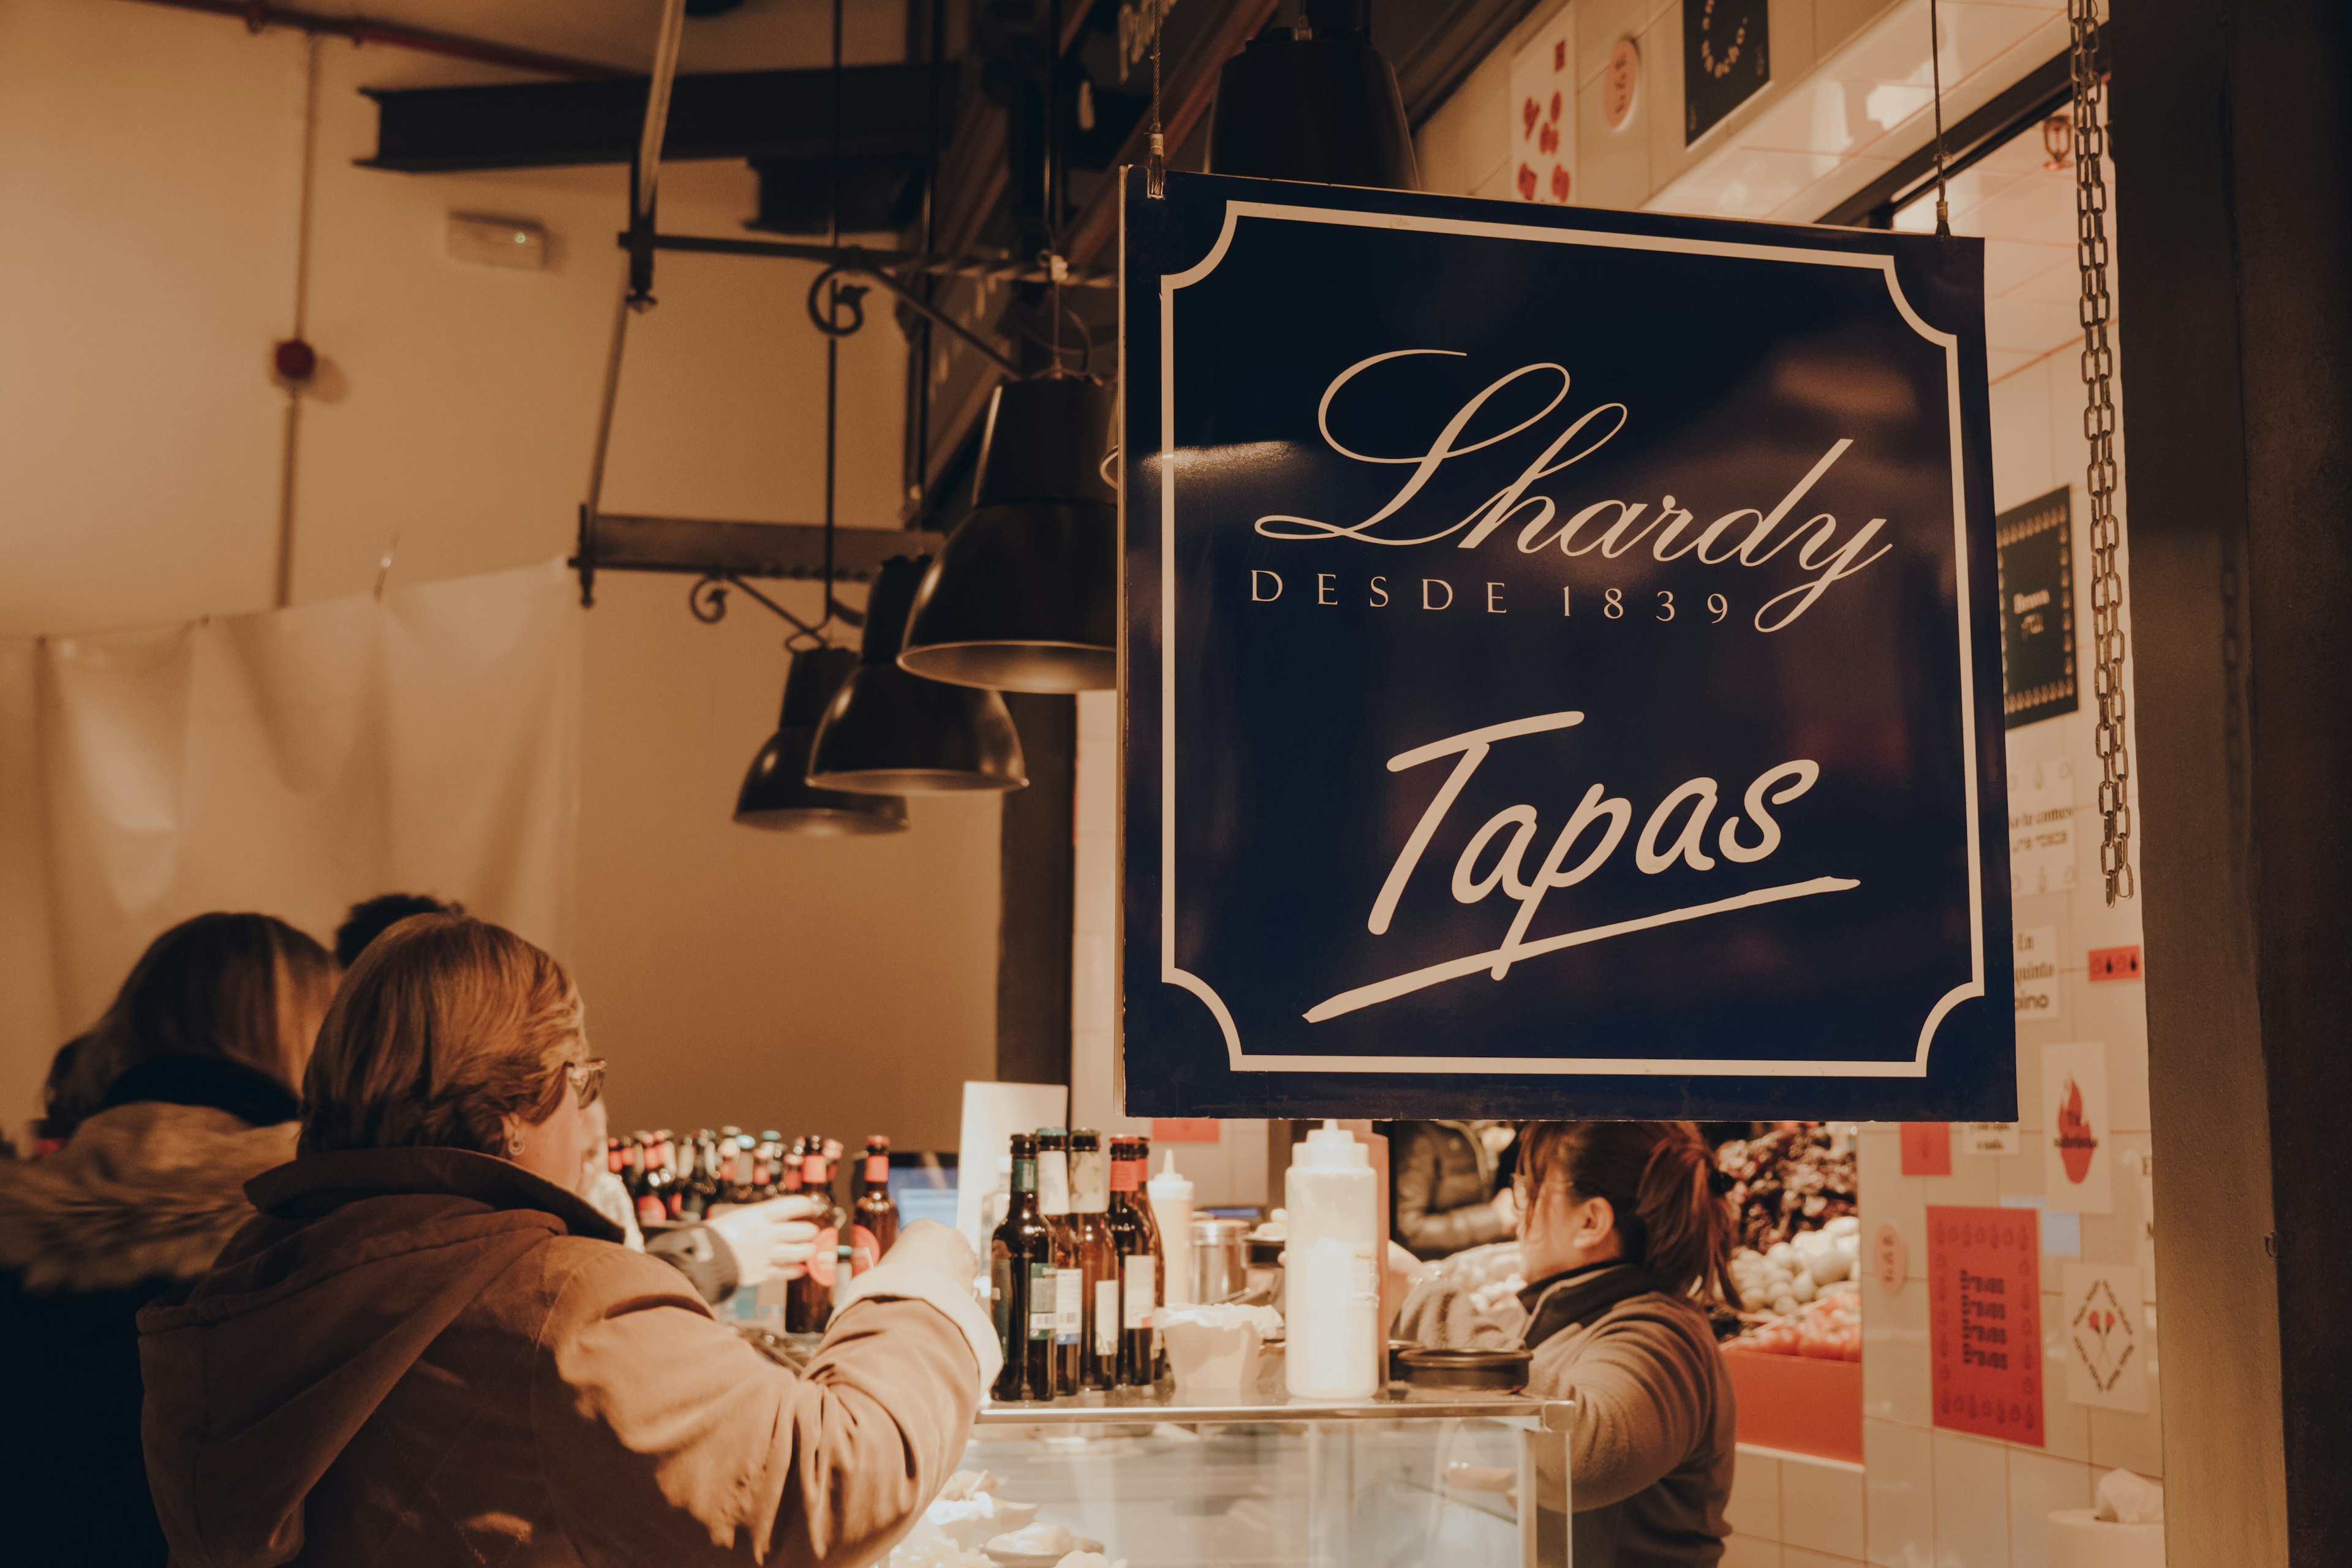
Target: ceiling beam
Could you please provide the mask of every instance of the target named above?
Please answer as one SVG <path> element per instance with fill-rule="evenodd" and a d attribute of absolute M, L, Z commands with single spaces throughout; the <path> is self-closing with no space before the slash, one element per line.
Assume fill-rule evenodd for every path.
<path fill-rule="evenodd" d="M 364 90 L 379 110 L 378 150 L 362 166 L 422 173 L 630 163 L 643 131 L 647 88 L 645 77 L 608 80 Z M 682 75 L 675 82 L 662 155 L 666 162 L 705 160 L 824 160 L 831 149 L 833 74 L 827 68 Z M 924 158 L 930 69 L 920 64 L 849 66 L 843 72 L 842 153 L 846 159 Z M 941 82 L 943 107 L 952 111 L 955 83 Z"/>

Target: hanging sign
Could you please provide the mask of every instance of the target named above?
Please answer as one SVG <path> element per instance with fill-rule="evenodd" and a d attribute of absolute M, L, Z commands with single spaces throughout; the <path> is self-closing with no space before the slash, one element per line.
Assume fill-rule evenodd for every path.
<path fill-rule="evenodd" d="M 1806 229 L 1171 174 L 1160 199 L 1131 172 L 1124 201 L 1124 1097 L 1131 1115 L 2015 1118 L 2009 872 L 1979 246 L 1878 231 Z"/>

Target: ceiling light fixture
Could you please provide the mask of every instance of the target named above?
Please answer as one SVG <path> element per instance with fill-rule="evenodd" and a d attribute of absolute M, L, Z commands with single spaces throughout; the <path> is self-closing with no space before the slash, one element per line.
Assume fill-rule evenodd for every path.
<path fill-rule="evenodd" d="M 870 592 L 859 662 L 830 701 L 814 737 L 806 782 L 821 789 L 892 795 L 1003 791 L 1028 784 L 1019 737 L 1003 699 L 993 691 L 927 679 L 898 667 L 898 657 L 927 558 L 896 556 L 885 563 Z"/>
<path fill-rule="evenodd" d="M 825 790 L 805 782 L 817 730 L 828 704 L 859 661 L 856 650 L 817 646 L 794 652 L 787 679 L 778 729 L 760 749 L 744 777 L 734 813 L 735 822 L 752 827 L 818 837 L 871 836 L 905 830 L 908 823 L 905 800 L 896 795 Z"/>
<path fill-rule="evenodd" d="M 898 665 L 920 677 L 961 685 L 1027 692 L 1072 692 L 1116 686 L 1118 559 L 1116 492 L 1101 473 L 1110 439 L 1112 400 L 1109 387 L 1088 376 L 1050 375 L 1000 385 L 991 405 L 979 459 L 974 510 L 950 537 L 918 588 Z"/>
<path fill-rule="evenodd" d="M 1210 168 L 1217 174 L 1328 184 L 1412 190 L 1420 186 L 1413 145 L 1394 71 L 1369 40 L 1369 0 L 1306 0 L 1304 23 L 1292 30 L 1268 26 L 1221 68 L 1210 147 Z"/>

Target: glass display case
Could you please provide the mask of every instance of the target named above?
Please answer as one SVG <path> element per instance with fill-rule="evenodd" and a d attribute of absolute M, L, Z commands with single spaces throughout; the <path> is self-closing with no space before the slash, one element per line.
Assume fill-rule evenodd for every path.
<path fill-rule="evenodd" d="M 1003 1405 L 980 1415 L 962 1465 L 998 1477 L 1000 1497 L 1037 1506 L 1036 1522 L 1061 1525 L 1128 1568 L 1474 1568 L 1566 1563 L 1568 1403 L 1521 1396 L 1417 1394 L 1350 1404 L 1293 1402 L 1272 1396 L 1238 1396 L 1215 1404 Z M 1005 1568 L 1028 1568 L 999 1552 L 989 1554 Z"/>

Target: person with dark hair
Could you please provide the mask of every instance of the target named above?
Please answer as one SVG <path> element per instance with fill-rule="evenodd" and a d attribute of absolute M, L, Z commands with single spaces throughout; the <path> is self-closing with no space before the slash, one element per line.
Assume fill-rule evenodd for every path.
<path fill-rule="evenodd" d="M 387 893 L 352 905 L 335 935 L 335 961 L 344 970 L 350 969 L 367 947 L 391 927 L 406 919 L 418 914 L 463 915 L 466 911 L 462 903 L 420 894 Z"/>
<path fill-rule="evenodd" d="M 1001 1360 L 991 1320 L 971 1298 L 975 1259 L 960 1233 L 931 1222 L 907 1226 L 887 1258 L 847 1284 L 827 1332 L 798 1371 L 771 1361 L 708 1310 L 739 1287 L 803 1272 L 812 1251 L 814 1199 L 794 1195 L 729 1209 L 630 1251 L 617 1228 L 576 1194 L 584 1122 L 604 1068 L 589 1055 L 580 995 L 556 960 L 509 931 L 470 919 L 425 915 L 408 919 L 365 951 L 336 995 L 306 1077 L 299 1155 L 249 1184 L 260 1211 L 184 1300 L 155 1303 L 141 1315 L 147 1472 L 174 1560 L 187 1564 L 642 1564 L 844 1568 L 874 1562 L 913 1524 L 951 1473 Z"/>
<path fill-rule="evenodd" d="M 1512 1150 L 1514 1132 L 1511 1122 L 1493 1121 L 1407 1121 L 1395 1123 L 1391 1132 L 1392 1238 L 1420 1258 L 1436 1259 L 1511 1237 L 1517 1214 L 1503 1159 Z"/>
<path fill-rule="evenodd" d="M 1568 1456 L 1573 1558 L 1579 1568 L 1711 1568 L 1722 1559 L 1735 1460 L 1737 1405 L 1704 1305 L 1737 1297 L 1728 1279 L 1736 1221 L 1709 1150 L 1689 1121 L 1572 1121 L 1528 1124 L 1516 1174 L 1521 1276 L 1528 1283 L 1493 1312 L 1468 1310 L 1461 1285 L 1443 1265 L 1425 1273 L 1402 1307 L 1401 1336 L 1436 1345 L 1522 1344 L 1533 1352 L 1528 1392 L 1575 1401 Z"/>
<path fill-rule="evenodd" d="M 39 1163 L 0 1165 L 0 1379 L 23 1440 L 0 1473 L 0 1517 L 9 1521 L 9 1548 L 26 1561 L 161 1564 L 166 1556 L 141 1458 L 136 1311 L 163 1289 L 199 1277 L 252 1211 L 242 1188 L 248 1179 L 292 1156 L 296 1139 L 297 1090 L 337 978 L 333 961 L 310 937 L 263 914 L 210 913 L 173 926 L 149 946 L 95 1027 L 59 1053 L 47 1103 L 64 1143 Z"/>

